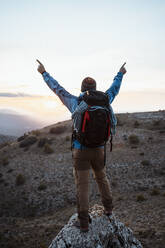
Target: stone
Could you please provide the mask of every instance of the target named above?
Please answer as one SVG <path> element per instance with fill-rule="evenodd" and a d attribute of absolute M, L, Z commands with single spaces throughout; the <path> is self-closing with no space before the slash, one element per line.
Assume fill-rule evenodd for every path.
<path fill-rule="evenodd" d="M 65 225 L 52 242 L 48 248 L 81 248 L 79 247 L 86 248 L 142 248 L 141 243 L 135 238 L 131 229 L 127 227 L 115 217 L 114 213 L 109 217 L 105 215 L 103 207 L 98 205 L 94 205 L 89 211 L 90 216 L 93 222 L 89 226 L 89 231 L 86 233 L 82 233 L 78 228 L 73 225 L 77 218 L 77 214 L 75 214 L 70 218 L 69 222 Z"/>

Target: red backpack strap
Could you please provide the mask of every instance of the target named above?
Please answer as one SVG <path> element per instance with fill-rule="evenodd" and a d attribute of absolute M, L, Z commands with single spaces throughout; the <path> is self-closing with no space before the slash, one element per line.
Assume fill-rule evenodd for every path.
<path fill-rule="evenodd" d="M 90 120 L 90 116 L 89 115 L 88 110 L 87 110 L 84 115 L 84 118 L 82 128 L 82 132 L 85 132 L 86 121 L 88 120 L 89 121 Z"/>

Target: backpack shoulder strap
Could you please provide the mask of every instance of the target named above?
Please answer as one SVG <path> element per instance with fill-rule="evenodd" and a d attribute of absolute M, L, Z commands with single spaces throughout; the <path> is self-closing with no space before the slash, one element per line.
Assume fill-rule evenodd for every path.
<path fill-rule="evenodd" d="M 80 95 L 78 98 L 78 106 L 81 102 L 82 100 L 83 102 L 83 95 Z"/>

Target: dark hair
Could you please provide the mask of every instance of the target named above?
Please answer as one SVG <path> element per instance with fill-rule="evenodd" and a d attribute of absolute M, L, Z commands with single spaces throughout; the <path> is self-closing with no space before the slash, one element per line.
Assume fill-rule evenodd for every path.
<path fill-rule="evenodd" d="M 86 77 L 82 82 L 81 86 L 81 90 L 82 92 L 92 89 L 92 90 L 96 90 L 96 81 L 92 78 L 90 77 Z"/>

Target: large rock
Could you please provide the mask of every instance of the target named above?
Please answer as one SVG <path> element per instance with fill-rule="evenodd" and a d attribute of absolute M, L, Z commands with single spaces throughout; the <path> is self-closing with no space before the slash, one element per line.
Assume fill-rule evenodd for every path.
<path fill-rule="evenodd" d="M 73 225 L 77 217 L 77 214 L 74 214 L 70 219 L 68 223 L 63 228 L 52 242 L 49 248 L 107 248 L 142 248 L 141 243 L 134 237 L 131 229 L 127 227 L 122 223 L 115 218 L 114 213 L 111 217 L 107 217 L 103 212 L 103 207 L 95 205 L 89 211 L 92 222 L 89 227 L 89 231 L 86 233 L 82 233 L 78 228 Z"/>

